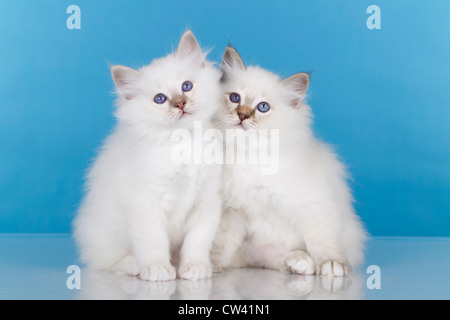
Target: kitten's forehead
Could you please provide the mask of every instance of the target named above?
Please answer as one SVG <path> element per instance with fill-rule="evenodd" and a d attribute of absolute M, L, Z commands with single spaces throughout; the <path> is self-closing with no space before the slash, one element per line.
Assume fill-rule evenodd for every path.
<path fill-rule="evenodd" d="M 154 60 L 151 64 L 140 69 L 140 70 L 144 75 L 145 81 L 147 86 L 152 87 L 159 88 L 175 86 L 177 87 L 180 85 L 179 82 L 183 82 L 187 80 L 194 81 L 197 77 L 200 71 L 187 60 L 178 58 L 174 54 L 166 57 Z"/>
<path fill-rule="evenodd" d="M 235 76 L 227 83 L 229 90 L 233 90 L 240 91 L 241 94 L 245 94 L 248 99 L 256 99 L 275 95 L 280 88 L 280 78 L 277 76 L 263 69 L 256 67 L 249 67 L 244 70 L 236 72 Z"/>

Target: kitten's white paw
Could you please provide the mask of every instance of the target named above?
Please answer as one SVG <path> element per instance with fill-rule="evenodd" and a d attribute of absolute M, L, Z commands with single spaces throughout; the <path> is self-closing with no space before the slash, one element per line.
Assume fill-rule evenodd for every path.
<path fill-rule="evenodd" d="M 181 279 L 192 280 L 196 280 L 207 279 L 211 277 L 212 273 L 212 269 L 211 265 L 203 263 L 193 263 L 189 264 L 185 264 L 180 267 L 178 271 L 178 273 Z"/>
<path fill-rule="evenodd" d="M 327 260 L 318 265 L 318 267 L 316 272 L 319 276 L 320 275 L 331 277 L 342 277 L 346 275 L 349 271 L 347 266 L 346 265 L 335 260 Z"/>
<path fill-rule="evenodd" d="M 169 264 L 151 264 L 141 269 L 140 274 L 140 279 L 150 281 L 163 281 L 174 280 L 176 277 L 176 272 L 174 267 Z"/>
<path fill-rule="evenodd" d="M 139 273 L 139 268 L 133 255 L 127 255 L 115 265 L 113 269 L 115 273 L 121 274 L 125 274 L 133 276 L 137 276 Z"/>
<path fill-rule="evenodd" d="M 315 268 L 313 259 L 305 252 L 300 250 L 290 252 L 288 256 L 285 261 L 287 267 L 292 273 L 306 275 L 313 275 L 315 272 Z"/>

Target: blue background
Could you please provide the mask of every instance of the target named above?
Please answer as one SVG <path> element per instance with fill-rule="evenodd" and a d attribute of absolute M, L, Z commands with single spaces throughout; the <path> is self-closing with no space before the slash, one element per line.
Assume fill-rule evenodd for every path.
<path fill-rule="evenodd" d="M 433 236 L 450 236 L 450 21 L 450 1 L 368 1 L 356 0 L 336 1 L 240 0 L 214 1 L 206 0 L 102 1 L 84 0 L 62 1 L 2 0 L 0 8 L 0 232 L 70 232 L 70 222 L 80 200 L 84 173 L 96 150 L 113 126 L 113 85 L 107 63 L 139 67 L 170 52 L 185 29 L 190 27 L 202 45 L 213 49 L 209 57 L 218 63 L 228 40 L 238 49 L 247 63 L 260 65 L 285 77 L 299 71 L 313 71 L 309 100 L 315 114 L 315 129 L 318 135 L 335 146 L 352 173 L 357 209 L 372 235 Z M 73 3 L 81 7 L 81 30 L 68 30 L 66 8 Z M 381 30 L 368 30 L 366 8 L 373 3 L 381 7 Z"/>

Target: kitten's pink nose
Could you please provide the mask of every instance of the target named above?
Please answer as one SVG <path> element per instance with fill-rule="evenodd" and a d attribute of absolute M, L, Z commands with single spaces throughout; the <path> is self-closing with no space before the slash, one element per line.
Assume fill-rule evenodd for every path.
<path fill-rule="evenodd" d="M 175 102 L 175 107 L 176 107 L 183 111 L 184 107 L 185 109 L 186 101 L 182 100 L 180 101 Z"/>
<path fill-rule="evenodd" d="M 241 122 L 250 117 L 249 116 L 249 115 L 238 112 L 238 115 Z"/>

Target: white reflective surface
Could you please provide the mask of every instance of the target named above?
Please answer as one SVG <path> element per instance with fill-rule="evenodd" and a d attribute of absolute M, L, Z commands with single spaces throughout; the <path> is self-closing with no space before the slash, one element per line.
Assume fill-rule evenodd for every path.
<path fill-rule="evenodd" d="M 73 244 L 68 235 L 15 235 L 1 234 L 0 239 L 0 299 L 217 299 L 401 299 L 450 299 L 450 238 L 372 238 L 368 245 L 365 265 L 346 278 L 331 278 L 315 276 L 302 276 L 261 269 L 235 269 L 213 275 L 212 279 L 197 281 L 180 280 L 154 283 L 140 280 L 133 277 L 97 272 L 89 272 L 83 269 L 80 274 L 81 290 L 67 288 L 66 281 L 71 274 L 66 273 L 67 266 L 79 264 Z M 381 289 L 370 290 L 365 283 L 370 275 L 366 273 L 368 265 L 377 265 L 380 270 Z"/>
<path fill-rule="evenodd" d="M 212 279 L 197 281 L 180 280 L 164 282 L 152 282 L 142 281 L 134 277 L 94 272 L 85 272 L 83 277 L 82 288 L 76 298 L 81 299 L 188 299 L 198 300 L 213 299 L 215 300 L 230 299 L 236 300 L 241 299 L 260 300 L 273 299 L 361 299 L 363 295 L 363 278 L 354 275 L 346 278 L 332 278 L 286 274 L 272 270 L 254 269 L 236 269 L 213 275 Z"/>

